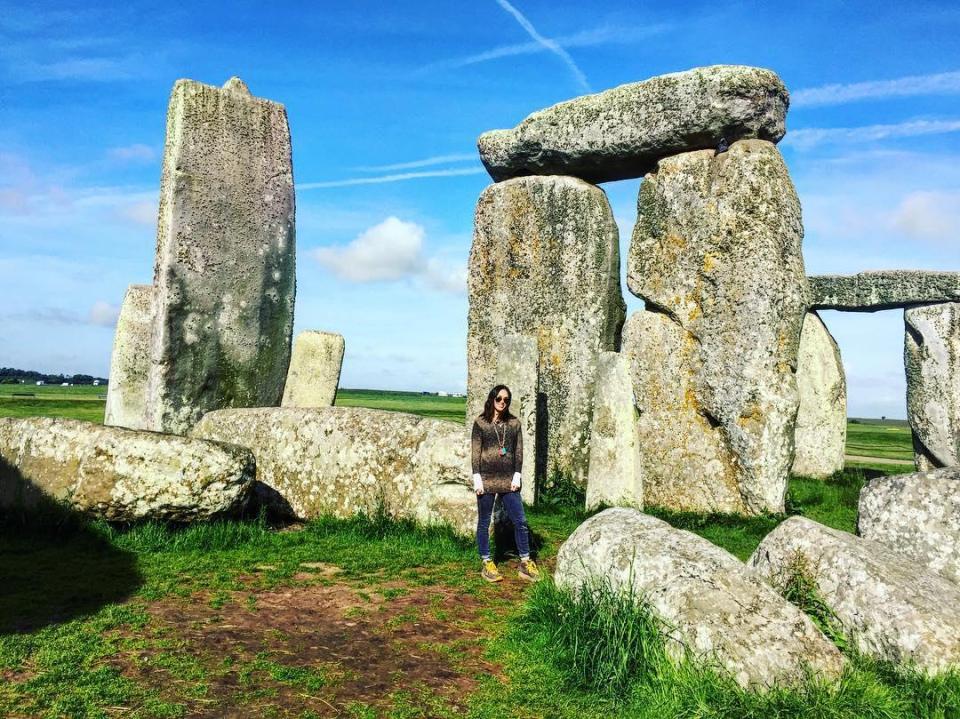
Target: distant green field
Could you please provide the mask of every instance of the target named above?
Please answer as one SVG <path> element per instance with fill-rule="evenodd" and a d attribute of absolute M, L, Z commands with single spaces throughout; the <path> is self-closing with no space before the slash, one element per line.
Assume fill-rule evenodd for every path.
<path fill-rule="evenodd" d="M 846 454 L 890 459 L 913 460 L 914 456 L 910 429 L 903 420 L 895 424 L 890 421 L 883 422 L 876 420 L 857 420 L 853 422 L 848 422 L 846 448 Z"/>

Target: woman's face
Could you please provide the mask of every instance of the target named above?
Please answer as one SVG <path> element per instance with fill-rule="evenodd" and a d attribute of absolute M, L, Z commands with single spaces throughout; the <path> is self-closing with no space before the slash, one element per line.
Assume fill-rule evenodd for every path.
<path fill-rule="evenodd" d="M 511 399 L 509 392 L 502 388 L 495 397 L 494 404 L 494 408 L 498 414 L 502 414 L 506 410 L 510 403 Z"/>

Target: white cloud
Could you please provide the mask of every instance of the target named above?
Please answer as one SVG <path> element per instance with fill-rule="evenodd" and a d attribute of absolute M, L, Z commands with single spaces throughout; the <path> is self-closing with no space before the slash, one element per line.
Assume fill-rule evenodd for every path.
<path fill-rule="evenodd" d="M 664 32 L 671 27 L 665 23 L 643 27 L 627 27 L 608 25 L 582 31 L 572 35 L 553 38 L 553 42 L 561 48 L 588 47 L 602 45 L 635 42 Z M 422 68 L 419 72 L 426 72 L 439 69 L 453 69 L 503 58 L 552 51 L 539 42 L 532 41 L 496 47 L 482 52 L 432 63 Z"/>
<path fill-rule="evenodd" d="M 960 131 L 960 120 L 915 120 L 896 124 L 882 124 L 850 128 L 805 128 L 789 132 L 782 142 L 799 150 L 809 149 L 825 143 L 842 143 L 869 142 L 890 139 L 956 132 Z"/>
<path fill-rule="evenodd" d="M 157 155 L 155 149 L 145 144 L 136 143 L 128 146 L 118 147 L 110 149 L 107 154 L 111 159 L 122 162 L 151 162 Z"/>
<path fill-rule="evenodd" d="M 340 180 L 318 182 L 296 183 L 296 190 L 307 190 L 362 185 L 389 183 L 423 178 L 461 176 L 481 174 L 486 171 L 481 167 L 453 169 L 392 174 L 382 176 L 362 178 L 351 178 Z"/>
<path fill-rule="evenodd" d="M 344 247 L 319 247 L 309 253 L 317 262 L 338 277 L 354 282 L 396 281 L 406 279 L 422 282 L 431 289 L 452 293 L 461 293 L 466 291 L 466 268 L 464 264 L 427 256 L 424 251 L 425 227 L 392 216 L 366 230 Z"/>
<path fill-rule="evenodd" d="M 530 36 L 534 41 L 550 52 L 558 56 L 568 67 L 582 89 L 586 92 L 591 92 L 590 86 L 584 73 L 577 65 L 569 53 L 554 40 L 542 36 L 522 13 L 507 0 L 495 0 L 501 7 L 511 15 Z"/>
<path fill-rule="evenodd" d="M 950 242 L 956 242 L 960 234 L 960 191 L 923 191 L 911 193 L 904 198 L 893 213 L 891 220 L 893 228 L 912 238 Z"/>
<path fill-rule="evenodd" d="M 88 321 L 91 325 L 106 327 L 111 327 L 115 326 L 120 312 L 120 307 L 101 300 L 95 303 L 90 310 L 88 316 Z"/>
<path fill-rule="evenodd" d="M 960 94 L 960 71 L 911 76 L 890 80 L 874 81 L 844 84 L 831 84 L 819 87 L 804 89 L 791 93 L 791 107 L 798 108 L 842 104 L 864 100 L 927 95 Z"/>
<path fill-rule="evenodd" d="M 323 247 L 315 249 L 311 254 L 318 262 L 338 276 L 356 282 L 395 280 L 419 273 L 421 269 L 423 240 L 426 232 L 422 226 L 391 217 L 365 231 L 345 247 Z"/>
<path fill-rule="evenodd" d="M 157 201 L 145 199 L 133 202 L 119 208 L 118 213 L 120 217 L 139 225 L 153 226 L 157 221 Z"/>
<path fill-rule="evenodd" d="M 441 155 L 408 162 L 374 166 L 358 167 L 357 170 L 367 172 L 386 172 L 418 168 L 440 164 L 470 161 L 478 161 L 478 156 L 476 152 L 469 154 L 455 154 Z"/>

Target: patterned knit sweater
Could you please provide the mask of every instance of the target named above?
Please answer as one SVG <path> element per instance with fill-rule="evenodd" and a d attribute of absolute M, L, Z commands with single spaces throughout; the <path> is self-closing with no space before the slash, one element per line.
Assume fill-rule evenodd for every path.
<path fill-rule="evenodd" d="M 481 475 L 485 493 L 510 493 L 514 472 L 521 472 L 523 455 L 522 438 L 519 420 L 514 416 L 505 423 L 500 423 L 495 426 L 492 422 L 487 422 L 480 414 L 473 424 L 471 445 L 472 473 Z M 507 453 L 501 455 L 501 441 Z"/>

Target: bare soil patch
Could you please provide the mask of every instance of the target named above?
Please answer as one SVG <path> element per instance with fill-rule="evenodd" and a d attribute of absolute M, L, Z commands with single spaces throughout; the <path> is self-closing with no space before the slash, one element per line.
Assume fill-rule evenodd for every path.
<path fill-rule="evenodd" d="M 372 585 L 341 579 L 335 567 L 318 565 L 296 576 L 294 584 L 277 589 L 242 591 L 216 597 L 201 593 L 185 598 L 169 598 L 146 606 L 151 619 L 146 638 L 125 637 L 125 649 L 111 660 L 128 678 L 160 690 L 166 700 L 187 704 L 187 717 L 295 717 L 384 716 L 399 700 L 418 707 L 416 716 L 435 716 L 458 712 L 483 676 L 502 672 L 483 657 L 491 611 L 500 617 L 519 602 L 527 585 L 513 577 L 498 585 L 467 588 L 395 580 Z"/>

